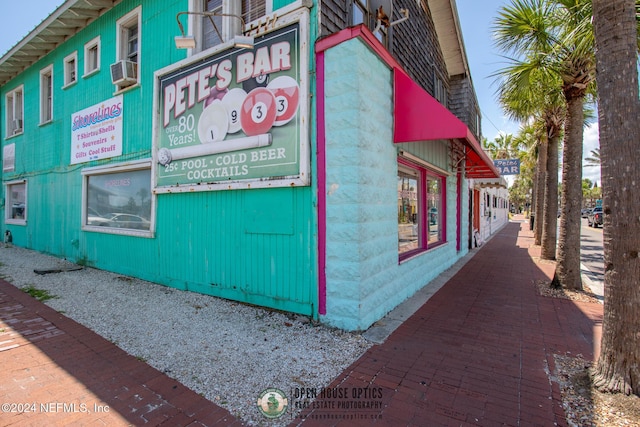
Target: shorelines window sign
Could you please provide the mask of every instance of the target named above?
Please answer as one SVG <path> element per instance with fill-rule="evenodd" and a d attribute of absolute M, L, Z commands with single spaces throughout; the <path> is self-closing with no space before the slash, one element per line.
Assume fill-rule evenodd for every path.
<path fill-rule="evenodd" d="M 494 165 L 499 171 L 501 175 L 515 175 L 520 174 L 520 159 L 498 159 L 494 161 Z"/>
<path fill-rule="evenodd" d="M 196 56 L 156 73 L 156 114 L 154 128 L 154 160 L 156 192 L 166 192 L 308 185 L 308 172 L 307 103 L 306 52 L 300 52 L 308 44 L 302 42 L 301 25 L 297 22 L 256 38 L 254 49 L 238 49 L 232 47 L 209 56 Z"/>
<path fill-rule="evenodd" d="M 71 165 L 95 160 L 120 156 L 122 152 L 123 97 L 120 95 L 72 114 L 71 119 Z"/>

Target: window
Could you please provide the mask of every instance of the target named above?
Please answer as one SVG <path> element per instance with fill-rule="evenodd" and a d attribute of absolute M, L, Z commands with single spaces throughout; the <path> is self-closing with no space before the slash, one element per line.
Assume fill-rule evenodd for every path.
<path fill-rule="evenodd" d="M 443 239 L 443 232 L 442 221 L 447 219 L 442 207 L 442 200 L 443 178 L 429 174 L 427 177 L 427 198 L 428 220 L 428 245 L 432 245 L 441 242 Z"/>
<path fill-rule="evenodd" d="M 114 77 L 114 67 L 117 69 L 116 74 L 117 79 L 114 78 L 114 82 L 120 89 L 129 86 L 133 85 L 139 82 L 140 66 L 140 45 L 141 8 L 140 6 L 117 21 L 116 48 L 116 55 L 117 63 L 112 66 L 112 77 Z"/>
<path fill-rule="evenodd" d="M 397 183 L 398 197 L 398 251 L 401 260 L 409 257 L 445 242 L 445 225 L 446 218 L 444 202 L 444 187 L 445 177 L 434 172 L 416 163 L 400 158 L 398 162 L 398 179 Z"/>
<path fill-rule="evenodd" d="M 434 70 L 434 95 L 433 93 L 434 98 L 440 102 L 443 106 L 448 107 L 448 98 L 447 89 L 442 78 L 440 78 Z"/>
<path fill-rule="evenodd" d="M 381 19 L 379 24 L 378 12 L 375 5 L 372 5 L 369 0 L 351 0 L 351 25 L 364 24 L 373 32 L 375 36 L 384 46 L 388 46 L 388 38 L 389 30 L 387 26 L 383 25 L 384 22 L 388 23 L 391 18 L 392 10 L 388 10 L 382 9 L 387 19 Z"/>
<path fill-rule="evenodd" d="M 20 181 L 14 181 L 6 184 L 6 197 L 5 220 L 6 223 L 11 224 L 26 225 L 27 211 L 26 198 L 27 186 L 26 181 L 22 180 Z"/>
<path fill-rule="evenodd" d="M 420 171 L 411 167 L 404 165 L 399 165 L 398 176 L 398 224 L 399 234 L 398 249 L 400 254 L 408 253 L 419 249 L 423 244 L 421 237 L 420 217 L 422 214 L 419 184 L 422 178 Z"/>
<path fill-rule="evenodd" d="M 222 43 L 222 16 L 202 16 L 202 50 L 204 50 Z M 203 0 L 203 12 L 219 13 L 223 13 L 222 0 Z"/>
<path fill-rule="evenodd" d="M 84 49 L 84 56 L 85 60 L 84 65 L 84 77 L 88 76 L 100 70 L 100 38 L 99 36 L 85 44 Z"/>
<path fill-rule="evenodd" d="M 242 17 L 245 23 L 248 23 L 255 20 L 260 18 L 266 14 L 266 0 L 242 0 Z"/>
<path fill-rule="evenodd" d="M 123 166 L 112 166 L 91 168 L 83 170 L 83 216 L 82 221 L 83 229 L 87 230 L 130 235 L 150 236 L 152 228 L 153 199 L 151 189 L 151 175 L 150 162 L 146 160 Z"/>
<path fill-rule="evenodd" d="M 6 137 L 8 137 L 23 133 L 23 118 L 24 114 L 23 107 L 23 86 L 20 86 L 12 91 L 8 92 L 6 96 L 5 110 L 6 114 Z"/>
<path fill-rule="evenodd" d="M 368 25 L 368 13 L 367 0 L 353 0 L 352 5 L 352 12 L 351 10 L 352 16 L 352 25 L 362 24 L 364 23 Z"/>
<path fill-rule="evenodd" d="M 242 21 L 234 17 L 216 16 L 207 16 L 189 15 L 189 25 L 197 39 L 196 48 L 199 52 L 211 48 L 220 44 L 243 32 L 242 23 L 247 24 L 266 15 L 267 11 L 266 0 L 243 0 L 240 2 L 233 0 L 192 0 L 190 9 L 199 12 L 207 12 L 231 15 L 235 15 L 241 17 Z"/>
<path fill-rule="evenodd" d="M 64 58 L 64 87 L 74 84 L 77 80 L 77 51 Z"/>
<path fill-rule="evenodd" d="M 53 102 L 52 98 L 53 94 L 53 76 L 52 71 L 53 67 L 51 65 L 40 71 L 40 124 L 48 123 L 52 120 L 53 110 Z"/>

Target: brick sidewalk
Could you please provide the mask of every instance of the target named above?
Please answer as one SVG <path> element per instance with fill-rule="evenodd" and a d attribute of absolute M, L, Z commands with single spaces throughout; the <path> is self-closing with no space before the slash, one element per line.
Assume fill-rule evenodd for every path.
<path fill-rule="evenodd" d="M 0 401 L 3 405 L 0 414 L 0 425 L 25 426 L 111 426 L 146 425 L 186 426 L 241 425 L 228 411 L 219 407 L 177 382 L 120 349 L 115 345 L 86 328 L 36 300 L 7 282 L 0 279 Z"/>
<path fill-rule="evenodd" d="M 326 408 L 309 410 L 303 425 L 331 425 L 502 426 L 566 426 L 558 385 L 550 380 L 548 373 L 555 370 L 553 354 L 579 354 L 593 361 L 602 318 L 602 304 L 582 303 L 539 296 L 534 282 L 538 280 L 549 280 L 553 274 L 554 264 L 535 262 L 540 248 L 532 248 L 533 239 L 527 223 L 509 223 L 428 301 L 381 345 L 375 345 L 331 384 L 343 390 L 348 398 L 319 398 L 315 403 Z M 15 403 L 0 415 L 0 425 L 153 425 L 180 426 L 242 425 L 231 414 L 130 355 L 91 331 L 34 299 L 5 281 L 0 280 L 0 403 Z M 341 403 L 366 406 L 335 409 Z M 356 398 L 351 393 L 366 391 L 370 395 Z"/>
<path fill-rule="evenodd" d="M 357 399 L 360 403 L 371 406 L 350 413 L 335 408 L 340 405 L 340 399 L 324 399 L 324 405 L 335 409 L 318 409 L 307 411 L 303 425 L 369 425 L 375 420 L 376 425 L 405 426 L 566 426 L 558 384 L 549 380 L 549 373 L 555 370 L 553 354 L 581 355 L 588 360 L 594 360 L 594 335 L 598 344 L 603 308 L 600 303 L 577 303 L 567 300 L 540 296 L 535 285 L 536 280 L 550 280 L 554 271 L 554 264 L 535 262 L 540 248 L 532 248 L 533 238 L 526 222 L 512 222 L 507 225 L 484 246 L 469 262 L 411 317 L 392 334 L 383 345 L 374 346 L 331 384 L 346 391 L 367 388 L 377 391 L 381 398 Z M 323 405 L 322 398 L 315 405 Z"/>

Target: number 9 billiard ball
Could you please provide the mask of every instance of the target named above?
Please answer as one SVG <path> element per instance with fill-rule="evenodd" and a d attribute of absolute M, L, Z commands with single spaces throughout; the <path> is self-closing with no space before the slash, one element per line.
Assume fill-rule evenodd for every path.
<path fill-rule="evenodd" d="M 272 91 L 262 87 L 258 87 L 249 92 L 241 107 L 241 115 L 240 117 L 242 129 L 247 136 L 257 135 L 266 133 L 270 130 L 274 123 L 277 115 L 276 100 Z"/>

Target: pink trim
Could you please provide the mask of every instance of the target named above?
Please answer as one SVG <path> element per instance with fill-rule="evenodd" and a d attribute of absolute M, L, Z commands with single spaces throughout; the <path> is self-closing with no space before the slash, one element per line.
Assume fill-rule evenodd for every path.
<path fill-rule="evenodd" d="M 482 149 L 473 135 L 464 123 L 416 83 L 401 68 L 394 68 L 394 143 L 418 142 L 423 141 L 446 139 L 458 139 L 463 141 L 468 148 L 466 169 L 468 178 L 492 178 L 499 177 L 499 173 L 491 160 Z"/>
<path fill-rule="evenodd" d="M 317 124 L 317 169 L 318 181 L 317 185 L 318 213 L 318 311 L 320 315 L 326 315 L 326 287 L 327 283 L 326 278 L 326 145 L 325 122 L 325 75 L 324 52 L 321 51 L 316 53 L 316 92 Z"/>
<path fill-rule="evenodd" d="M 462 198 L 462 173 L 458 172 L 456 175 L 457 182 L 456 185 L 456 243 L 456 251 L 461 251 L 461 216 L 462 210 L 461 206 Z"/>
<path fill-rule="evenodd" d="M 401 65 L 397 62 L 380 42 L 367 27 L 361 24 L 357 26 L 344 29 L 336 33 L 330 35 L 316 42 L 315 51 L 317 53 L 323 52 L 342 43 L 358 37 L 364 42 L 391 68 L 402 69 Z"/>
<path fill-rule="evenodd" d="M 397 62 L 364 24 L 354 27 L 348 28 L 317 41 L 315 45 L 316 59 L 316 79 L 317 137 L 317 179 L 318 217 L 318 312 L 321 316 L 326 314 L 326 289 L 327 285 L 326 274 L 326 148 L 324 90 L 325 92 L 325 71 L 324 52 L 329 49 L 354 38 L 359 37 L 384 61 L 392 68 L 401 68 Z"/>

